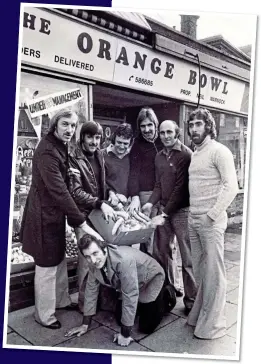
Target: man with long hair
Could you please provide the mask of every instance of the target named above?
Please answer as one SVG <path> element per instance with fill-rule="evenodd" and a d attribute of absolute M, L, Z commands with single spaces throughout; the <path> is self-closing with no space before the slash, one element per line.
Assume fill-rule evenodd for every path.
<path fill-rule="evenodd" d="M 207 109 L 199 108 L 190 114 L 188 122 L 188 134 L 195 145 L 196 149 L 192 156 L 189 172 L 190 211 L 189 218 L 189 233 L 191 246 L 193 269 L 198 289 L 197 295 L 192 309 L 188 317 L 188 324 L 195 327 L 194 336 L 203 339 L 215 339 L 225 335 L 226 327 L 225 307 L 226 299 L 226 273 L 224 261 L 224 235 L 227 225 L 227 215 L 226 210 L 236 196 L 238 189 L 237 177 L 232 153 L 227 147 L 216 141 L 216 127 L 214 118 Z"/>

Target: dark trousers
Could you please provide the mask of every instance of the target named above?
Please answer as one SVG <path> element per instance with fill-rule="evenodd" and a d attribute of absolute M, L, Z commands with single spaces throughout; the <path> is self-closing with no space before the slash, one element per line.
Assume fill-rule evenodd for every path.
<path fill-rule="evenodd" d="M 168 293 L 164 285 L 160 292 L 155 301 L 147 303 L 143 303 L 139 302 L 137 310 L 137 316 L 139 316 L 139 321 L 138 328 L 140 332 L 147 334 L 151 334 L 155 330 L 162 320 L 165 313 L 168 312 L 168 299 L 169 301 Z M 116 320 L 119 326 L 121 325 L 122 301 L 118 300 L 117 302 L 115 316 L 116 316 Z"/>

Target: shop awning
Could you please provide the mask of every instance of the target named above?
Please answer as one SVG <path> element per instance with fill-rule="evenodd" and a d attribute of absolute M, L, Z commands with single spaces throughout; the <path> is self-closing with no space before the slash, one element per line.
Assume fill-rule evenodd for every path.
<path fill-rule="evenodd" d="M 149 31 L 153 31 L 152 30 L 150 26 L 145 18 L 142 14 L 138 13 L 131 12 L 117 11 L 111 11 L 109 12 L 115 16 L 135 25 L 145 29 Z"/>

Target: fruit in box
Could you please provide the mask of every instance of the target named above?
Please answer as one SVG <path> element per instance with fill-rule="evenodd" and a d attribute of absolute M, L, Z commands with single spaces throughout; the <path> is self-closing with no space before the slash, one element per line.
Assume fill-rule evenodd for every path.
<path fill-rule="evenodd" d="M 74 232 L 73 228 L 67 225 L 66 228 L 66 258 L 76 258 L 78 255 L 77 241 L 76 236 Z"/>
<path fill-rule="evenodd" d="M 16 264 L 25 263 L 34 262 L 34 260 L 31 256 L 27 254 L 22 251 L 22 246 L 12 247 L 11 258 L 11 262 L 12 264 Z"/>

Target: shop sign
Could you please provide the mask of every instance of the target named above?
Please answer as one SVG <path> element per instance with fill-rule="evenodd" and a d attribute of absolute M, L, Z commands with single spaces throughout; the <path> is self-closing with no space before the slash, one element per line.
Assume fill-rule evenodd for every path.
<path fill-rule="evenodd" d="M 246 84 L 241 81 L 202 67 L 200 78 L 197 65 L 166 55 L 145 46 L 140 45 L 70 20 L 53 13 L 37 8 L 24 7 L 22 55 L 22 61 L 27 63 L 50 68 L 56 70 L 135 89 L 182 100 L 197 103 L 198 99 L 199 82 L 201 87 L 200 102 L 207 106 L 240 112 L 244 92 Z"/>
<path fill-rule="evenodd" d="M 67 91 L 59 92 L 33 99 L 26 102 L 29 111 L 32 118 L 39 117 L 39 116 L 53 112 L 65 107 L 70 106 L 74 104 L 83 98 L 80 89 L 75 89 Z"/>

